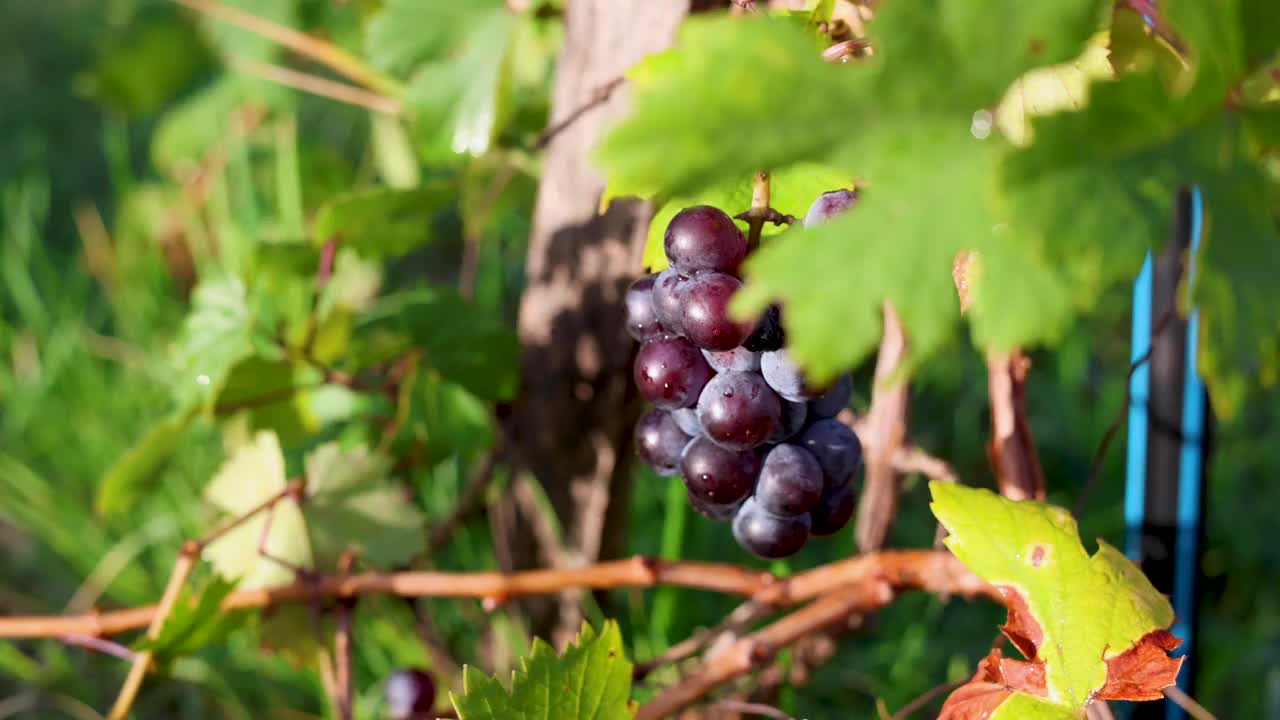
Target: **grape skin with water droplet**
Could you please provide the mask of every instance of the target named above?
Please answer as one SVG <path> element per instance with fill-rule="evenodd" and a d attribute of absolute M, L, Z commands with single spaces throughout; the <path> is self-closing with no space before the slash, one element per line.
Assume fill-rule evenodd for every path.
<path fill-rule="evenodd" d="M 760 368 L 760 353 L 750 351 L 740 346 L 726 351 L 703 350 L 704 356 L 713 369 L 718 373 L 737 372 L 758 372 Z"/>
<path fill-rule="evenodd" d="M 656 408 L 645 413 L 637 422 L 634 431 L 634 443 L 637 455 L 659 476 L 669 477 L 677 474 L 682 453 L 691 437 L 682 430 L 670 413 Z"/>
<path fill-rule="evenodd" d="M 780 422 L 781 401 L 757 373 L 730 372 L 717 375 L 704 386 L 697 405 L 699 419 L 708 436 L 723 446 L 733 449 L 747 449 L 757 447 L 766 441 Z"/>
<path fill-rule="evenodd" d="M 680 471 L 687 490 L 706 502 L 718 505 L 728 505 L 736 502 L 752 493 L 760 467 L 760 459 L 757 453 L 751 450 L 738 451 L 725 448 L 703 436 L 692 440 L 684 450 L 680 464 Z"/>
<path fill-rule="evenodd" d="M 651 294 L 651 302 L 657 319 L 669 333 L 683 334 L 682 320 L 684 307 L 684 294 L 690 278 L 673 268 L 667 268 L 655 278 Z"/>
<path fill-rule="evenodd" d="M 627 331 L 635 339 L 642 342 L 665 332 L 664 327 L 658 318 L 654 307 L 652 291 L 657 275 L 650 275 L 634 281 L 627 289 L 624 297 Z"/>
<path fill-rule="evenodd" d="M 740 288 L 741 282 L 736 278 L 720 272 L 704 272 L 692 277 L 682 290 L 683 309 L 680 321 L 685 336 L 701 349 L 724 351 L 735 349 L 751 332 L 752 324 L 739 322 L 730 317 L 728 307 L 733 294 Z"/>
<path fill-rule="evenodd" d="M 637 354 L 634 367 L 634 379 L 641 396 L 661 409 L 668 410 L 684 407 L 691 407 L 696 404 L 702 390 L 712 375 L 712 371 L 699 350 L 682 337 L 661 336 L 645 341 Z"/>
<path fill-rule="evenodd" d="M 720 209 L 705 205 L 699 205 L 682 209 L 669 223 L 664 234 L 664 250 L 672 266 L 685 273 L 710 270 L 728 273 L 736 273 L 747 252 L 746 238 L 733 220 Z"/>

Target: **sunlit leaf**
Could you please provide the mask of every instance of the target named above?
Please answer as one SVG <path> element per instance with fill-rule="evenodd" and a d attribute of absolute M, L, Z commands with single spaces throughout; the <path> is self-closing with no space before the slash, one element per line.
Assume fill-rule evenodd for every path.
<path fill-rule="evenodd" d="M 521 668 L 514 673 L 510 692 L 497 680 L 472 667 L 465 667 L 463 692 L 449 694 L 460 720 L 627 720 L 635 715 L 635 705 L 630 699 L 632 665 L 626 658 L 620 631 L 616 623 L 608 620 L 598 636 L 588 623 L 584 625 L 575 644 L 571 644 L 560 657 L 541 639 L 535 637 L 531 654 L 521 660 Z"/>

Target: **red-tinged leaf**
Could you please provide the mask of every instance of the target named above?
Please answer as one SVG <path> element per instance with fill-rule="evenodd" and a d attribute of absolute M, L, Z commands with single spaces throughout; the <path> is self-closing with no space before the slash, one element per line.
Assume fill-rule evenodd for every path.
<path fill-rule="evenodd" d="M 1007 621 L 1000 629 L 1019 650 L 1029 659 L 1037 659 L 1038 649 L 1043 641 L 1043 631 L 1032 615 L 1025 598 L 1017 589 L 1009 586 L 1001 586 L 997 588 L 1008 611 Z"/>
<path fill-rule="evenodd" d="M 1181 640 L 1168 631 L 1156 630 L 1141 638 L 1136 645 L 1125 652 L 1107 660 L 1107 681 L 1097 695 L 1097 699 L 1139 701 L 1160 699 L 1164 688 L 1174 685 L 1184 658 L 1169 657 L 1167 652 L 1176 648 L 1181 644 Z"/>
<path fill-rule="evenodd" d="M 981 662 L 978 673 L 983 681 L 995 682 L 1009 689 L 1021 691 L 1040 696 L 1047 696 L 1047 689 L 1045 675 L 1045 665 L 1041 662 L 1027 662 L 1003 657 L 999 649 L 995 649 Z"/>
<path fill-rule="evenodd" d="M 950 533 L 946 545 L 979 576 L 998 587 L 1009 612 L 1003 630 L 1029 662 L 989 656 L 972 682 L 962 688 L 951 707 L 991 720 L 1050 720 L 1079 717 L 1087 705 L 1100 697 L 1144 699 L 1158 696 L 1158 690 L 1171 682 L 1180 663 L 1164 654 L 1172 644 L 1167 632 L 1175 617 L 1167 598 L 1155 589 L 1132 561 L 1103 541 L 1091 557 L 1080 541 L 1074 518 L 1064 509 L 1033 501 L 1015 502 L 981 489 L 931 482 L 934 512 Z M 1009 691 L 1002 696 L 985 685 Z"/>
<path fill-rule="evenodd" d="M 938 720 L 984 720 L 992 715 L 1000 705 L 1014 693 L 1010 689 L 996 683 L 971 681 L 953 691 L 941 709 Z"/>
<path fill-rule="evenodd" d="M 999 649 L 995 649 L 979 663 L 977 671 L 971 680 L 954 691 L 948 698 L 941 711 L 940 720 L 966 720 L 987 718 L 1016 691 L 1020 691 L 1044 697 L 1047 693 L 1043 663 L 1022 661 L 1003 657 Z"/>

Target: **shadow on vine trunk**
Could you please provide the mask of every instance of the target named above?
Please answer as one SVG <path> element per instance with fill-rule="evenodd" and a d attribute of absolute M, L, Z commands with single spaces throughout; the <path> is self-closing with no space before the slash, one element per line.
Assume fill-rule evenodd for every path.
<path fill-rule="evenodd" d="M 580 564 L 616 555 L 622 548 L 627 503 L 630 429 L 638 409 L 630 388 L 630 360 L 635 347 L 624 328 L 622 299 L 626 286 L 638 274 L 640 251 L 653 208 L 637 200 L 614 201 L 603 215 L 597 212 L 605 181 L 590 163 L 592 149 L 609 124 L 625 110 L 625 84 L 601 103 L 599 92 L 647 54 L 669 47 L 688 8 L 687 1 L 654 3 L 649 0 L 583 0 L 565 6 L 565 44 L 558 65 L 549 126 L 573 115 L 575 119 L 549 140 L 533 219 L 518 326 L 522 349 L 522 389 L 505 423 L 516 468 L 534 474 L 548 496 L 561 531 L 560 549 L 539 548 L 530 513 L 513 511 L 514 497 L 504 498 L 506 556 L 514 569 L 543 566 L 549 554 L 560 564 Z M 558 601 L 521 602 L 533 632 L 558 644 L 577 631 L 582 617 L 578 596 L 566 596 Z"/>

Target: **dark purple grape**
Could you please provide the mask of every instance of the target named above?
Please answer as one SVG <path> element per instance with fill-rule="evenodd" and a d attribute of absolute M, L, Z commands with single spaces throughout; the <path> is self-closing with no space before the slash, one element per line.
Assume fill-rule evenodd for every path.
<path fill-rule="evenodd" d="M 737 321 L 730 317 L 728 307 L 730 300 L 742 283 L 736 278 L 720 272 L 705 272 L 691 277 L 683 290 L 683 312 L 680 319 L 683 332 L 694 344 L 703 349 L 725 351 L 735 348 L 753 331 L 751 324 Z"/>
<path fill-rule="evenodd" d="M 728 521 L 733 518 L 745 500 L 741 499 L 733 503 L 725 504 L 718 504 L 705 500 L 689 492 L 687 496 L 691 505 L 697 512 L 710 519 L 718 521 Z"/>
<path fill-rule="evenodd" d="M 823 492 L 824 482 L 822 469 L 813 455 L 799 446 L 788 444 L 781 444 L 772 448 L 765 457 L 757 483 L 754 498 L 764 509 L 776 515 L 791 516 L 807 513 L 817 504 Z"/>
<path fill-rule="evenodd" d="M 634 431 L 634 441 L 636 452 L 642 461 L 660 476 L 669 477 L 677 474 L 682 451 L 691 439 L 679 426 L 670 413 L 657 409 L 647 411 L 637 422 Z"/>
<path fill-rule="evenodd" d="M 628 288 L 625 294 L 626 324 L 628 332 L 635 340 L 642 341 L 666 332 L 657 316 L 652 300 L 652 291 L 657 275 L 649 275 L 633 282 Z"/>
<path fill-rule="evenodd" d="M 684 293 L 690 279 L 673 268 L 668 268 L 657 275 L 652 290 L 651 301 L 656 317 L 666 331 L 677 334 L 683 334 L 684 330 L 681 324 L 684 304 Z"/>
<path fill-rule="evenodd" d="M 808 415 L 808 409 L 806 403 L 798 403 L 785 400 L 781 401 L 782 409 L 779 422 L 766 442 L 780 443 L 794 436 L 803 429 Z"/>
<path fill-rule="evenodd" d="M 680 464 L 680 471 L 688 491 L 703 501 L 717 505 L 730 505 L 749 495 L 754 487 L 760 466 L 760 459 L 757 453 L 751 450 L 740 451 L 730 450 L 720 446 L 705 437 L 699 437 L 692 440 L 684 450 Z"/>
<path fill-rule="evenodd" d="M 712 368 L 718 373 L 735 372 L 759 372 L 760 366 L 760 353 L 750 351 L 740 346 L 732 349 L 723 351 L 703 350 L 703 354 Z"/>
<path fill-rule="evenodd" d="M 669 410 L 684 407 L 692 407 L 697 402 L 701 392 L 713 373 L 700 351 L 684 338 L 672 336 L 660 336 L 644 342 L 637 354 L 634 367 L 634 379 L 642 397 L 662 409 Z"/>
<path fill-rule="evenodd" d="M 834 385 L 826 392 L 819 397 L 809 402 L 809 413 L 815 417 L 834 417 L 847 407 L 852 397 L 853 387 L 853 381 L 850 375 L 846 374 L 839 377 Z"/>
<path fill-rule="evenodd" d="M 667 256 L 673 266 L 683 272 L 688 273 L 705 270 L 735 273 L 746 255 L 747 245 L 745 237 L 732 218 L 719 209 L 704 204 L 683 209 L 671 221 L 665 230 L 664 247 Z"/>
<path fill-rule="evenodd" d="M 397 670 L 387 679 L 385 687 L 385 697 L 387 709 L 392 720 L 415 720 L 426 716 L 434 706 L 436 689 L 431 676 L 422 670 L 412 669 Z"/>
<path fill-rule="evenodd" d="M 823 389 L 815 387 L 806 381 L 802 370 L 785 348 L 763 353 L 761 357 L 761 372 L 769 386 L 785 399 L 797 402 L 802 402 L 814 399 L 822 395 Z"/>
<path fill-rule="evenodd" d="M 856 204 L 859 195 L 854 191 L 843 189 L 824 193 L 813 202 L 804 219 L 804 228 L 812 227 L 842 213 L 849 208 Z"/>
<path fill-rule="evenodd" d="M 695 408 L 680 408 L 671 411 L 671 416 L 675 421 L 680 430 L 691 437 L 704 435 L 705 431 L 702 427 Z"/>
<path fill-rule="evenodd" d="M 854 513 L 855 505 L 854 483 L 845 482 L 825 490 L 818 503 L 809 514 L 811 521 L 811 535 L 824 536 L 834 534 L 846 526 Z"/>
<path fill-rule="evenodd" d="M 855 433 L 847 426 L 835 419 L 828 418 L 815 421 L 799 435 L 795 442 L 810 452 L 817 460 L 826 478 L 828 486 L 834 486 L 847 481 L 856 473 L 862 463 L 862 447 Z"/>
<path fill-rule="evenodd" d="M 740 450 L 756 447 L 764 443 L 780 422 L 781 402 L 758 373 L 733 372 L 716 375 L 704 387 L 698 401 L 698 417 L 708 436 L 725 447 Z"/>
<path fill-rule="evenodd" d="M 810 519 L 808 515 L 793 516 L 789 517 L 776 515 L 767 511 L 753 497 L 747 499 L 733 520 L 732 529 L 735 539 L 742 548 L 763 559 L 780 559 L 796 554 L 805 544 L 809 538 Z"/>
<path fill-rule="evenodd" d="M 748 350 L 755 352 L 764 352 L 777 350 L 783 347 L 785 343 L 785 333 L 782 325 L 780 308 L 776 305 L 770 305 L 765 311 L 758 322 L 754 331 L 743 341 L 742 346 Z"/>

